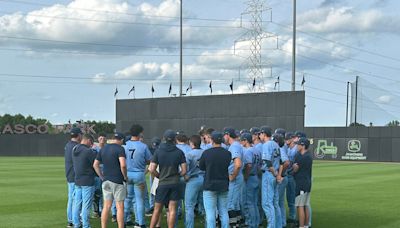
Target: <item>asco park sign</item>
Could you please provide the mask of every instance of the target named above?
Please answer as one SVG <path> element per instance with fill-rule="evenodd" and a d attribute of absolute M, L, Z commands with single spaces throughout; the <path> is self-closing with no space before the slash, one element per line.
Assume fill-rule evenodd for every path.
<path fill-rule="evenodd" d="M 29 124 L 24 125 L 22 124 L 16 124 L 14 125 L 10 124 L 6 124 L 0 131 L 1 134 L 18 134 L 16 135 L 23 134 L 54 134 L 69 133 L 69 132 L 73 127 L 77 127 L 81 128 L 82 132 L 85 133 L 96 134 L 95 129 L 94 131 L 95 124 L 90 125 L 86 124 L 80 124 L 77 126 L 73 126 L 72 124 L 62 125 L 51 125 L 43 124 L 39 125 Z"/>

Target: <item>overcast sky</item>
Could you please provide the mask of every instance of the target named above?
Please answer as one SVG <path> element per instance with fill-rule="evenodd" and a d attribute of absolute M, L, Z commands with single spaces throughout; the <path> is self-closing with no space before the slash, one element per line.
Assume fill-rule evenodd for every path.
<path fill-rule="evenodd" d="M 179 0 L 124 1 L 116 0 L 35 1 L 31 0 L 15 1 L 0 0 L 0 115 L 7 113 L 30 115 L 49 119 L 53 123 L 63 123 L 80 119 L 115 121 L 115 105 L 114 90 L 118 88 L 118 99 L 129 99 L 128 92 L 134 84 L 137 98 L 151 98 L 151 85 L 155 88 L 154 97 L 167 97 L 170 83 L 172 83 L 172 94 L 179 92 Z M 302 89 L 300 83 L 305 74 L 306 106 L 306 126 L 337 126 L 345 124 L 346 82 L 355 80 L 355 76 L 359 75 L 365 88 L 360 88 L 363 119 L 364 123 L 384 124 L 391 120 L 400 118 L 399 79 L 400 46 L 398 42 L 400 34 L 400 2 L 392 0 L 298 0 L 298 28 L 297 89 Z M 229 84 L 234 80 L 234 93 L 247 93 L 252 80 L 247 75 L 248 42 L 234 43 L 245 35 L 249 17 L 244 15 L 241 28 L 240 15 L 246 8 L 245 1 L 235 0 L 185 0 L 184 5 L 184 90 L 192 83 L 192 95 L 209 94 L 209 83 L 212 79 L 214 94 L 230 94 Z M 290 90 L 292 0 L 272 0 L 265 3 L 272 8 L 272 22 L 270 10 L 263 14 L 265 34 L 273 33 L 279 37 L 278 48 L 275 37 L 263 40 L 262 60 L 266 67 L 264 71 L 264 81 L 267 91 L 274 91 L 275 78 L 280 77 L 280 91 Z"/>

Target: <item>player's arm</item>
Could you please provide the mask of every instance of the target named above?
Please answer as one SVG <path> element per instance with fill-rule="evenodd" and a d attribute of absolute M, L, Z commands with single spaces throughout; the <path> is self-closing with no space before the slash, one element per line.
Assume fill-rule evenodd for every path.
<path fill-rule="evenodd" d="M 95 160 L 93 164 L 93 167 L 95 171 L 101 180 L 104 180 L 104 177 L 101 171 L 100 166 L 100 161 L 96 159 Z"/>
<path fill-rule="evenodd" d="M 245 165 L 244 174 L 244 178 L 246 182 L 248 178 L 249 178 L 252 167 L 252 163 L 249 163 Z"/>
<path fill-rule="evenodd" d="M 181 171 L 180 172 L 180 176 L 183 177 L 186 175 L 187 171 L 187 166 L 186 162 L 180 164 Z"/>
<path fill-rule="evenodd" d="M 242 162 L 240 158 L 239 157 L 235 157 L 237 158 L 234 158 L 234 168 L 233 172 L 229 177 L 230 181 L 231 181 L 235 180 L 239 173 L 242 165 Z"/>
<path fill-rule="evenodd" d="M 122 175 L 123 174 L 125 182 L 127 179 L 128 181 L 127 174 L 126 159 L 125 157 L 119 157 L 120 167 Z"/>
<path fill-rule="evenodd" d="M 153 177 L 159 178 L 159 173 L 157 171 L 158 164 L 154 162 L 151 162 L 149 166 L 148 170 L 151 174 Z"/>

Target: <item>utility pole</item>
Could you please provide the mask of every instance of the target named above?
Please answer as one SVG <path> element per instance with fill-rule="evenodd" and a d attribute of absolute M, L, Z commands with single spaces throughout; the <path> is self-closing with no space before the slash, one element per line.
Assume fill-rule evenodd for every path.
<path fill-rule="evenodd" d="M 183 94 L 182 89 L 183 91 L 183 84 L 182 80 L 183 76 L 183 41 L 183 21 L 182 14 L 183 10 L 182 1 L 184 0 L 180 0 L 180 86 L 179 95 L 181 98 Z"/>
<path fill-rule="evenodd" d="M 346 107 L 346 125 L 344 126 L 348 127 L 348 113 L 349 99 L 349 88 L 350 82 L 347 82 L 347 92 Z"/>
<path fill-rule="evenodd" d="M 296 90 L 295 85 L 296 78 L 295 80 L 296 72 L 296 0 L 293 0 L 293 35 L 292 40 L 293 38 L 292 49 L 292 84 L 291 82 L 292 91 L 294 91 Z"/>
<path fill-rule="evenodd" d="M 358 101 L 358 86 L 359 76 L 356 76 L 356 82 L 355 97 L 355 119 L 354 123 L 355 121 L 354 125 L 357 126 L 357 117 Z"/>

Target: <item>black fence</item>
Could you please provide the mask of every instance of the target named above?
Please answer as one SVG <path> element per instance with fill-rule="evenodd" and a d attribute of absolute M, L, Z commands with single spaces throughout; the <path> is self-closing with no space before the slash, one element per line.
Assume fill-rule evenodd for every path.
<path fill-rule="evenodd" d="M 196 96 L 176 98 L 139 99 L 117 100 L 116 108 L 117 130 L 123 132 L 127 132 L 133 123 L 139 123 L 144 127 L 146 140 L 154 136 L 161 136 L 166 129 L 180 130 L 184 131 L 187 135 L 197 133 L 201 126 L 205 126 L 220 130 L 224 127 L 229 126 L 239 129 L 255 126 L 268 125 L 274 128 L 281 127 L 292 130 L 304 128 L 304 92 L 280 92 L 207 96 Z"/>
<path fill-rule="evenodd" d="M 0 137 L 0 155 L 3 156 L 64 156 L 64 147 L 66 143 L 69 139 L 69 135 L 59 134 L 55 135 L 35 134 L 24 134 L 16 135 L 2 134 Z"/>
<path fill-rule="evenodd" d="M 317 127 L 305 128 L 307 135 L 311 140 L 312 144 L 310 149 L 314 154 L 315 159 L 327 160 L 350 161 L 370 161 L 393 162 L 400 162 L 400 127 Z"/>

